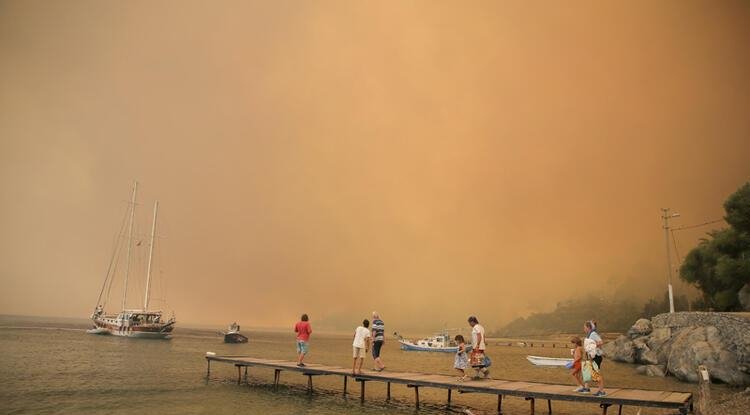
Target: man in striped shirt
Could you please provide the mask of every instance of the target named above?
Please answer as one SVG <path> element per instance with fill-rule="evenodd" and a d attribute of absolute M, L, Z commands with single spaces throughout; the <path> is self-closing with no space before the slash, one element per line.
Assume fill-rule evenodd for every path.
<path fill-rule="evenodd" d="M 372 322 L 371 333 L 373 340 L 373 344 L 372 353 L 376 367 L 372 370 L 379 371 L 384 370 L 385 366 L 382 361 L 380 356 L 381 350 L 385 340 L 385 329 L 384 324 L 379 315 L 379 313 L 374 311 L 372 314 Z"/>

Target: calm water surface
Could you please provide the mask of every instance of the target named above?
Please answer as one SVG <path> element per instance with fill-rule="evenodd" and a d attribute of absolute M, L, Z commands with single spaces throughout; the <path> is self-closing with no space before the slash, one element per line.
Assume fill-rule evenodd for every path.
<path fill-rule="evenodd" d="M 341 396 L 342 382 L 341 377 L 315 377 L 316 393 L 310 398 L 305 392 L 306 376 L 282 372 L 282 386 L 278 392 L 270 389 L 274 371 L 250 368 L 250 385 L 236 385 L 236 369 L 230 365 L 213 363 L 210 379 L 206 379 L 205 351 L 293 361 L 295 357 L 293 333 L 246 331 L 251 343 L 239 345 L 226 345 L 213 331 L 178 328 L 172 340 L 145 340 L 85 334 L 86 324 L 41 319 L 27 320 L 11 317 L 0 317 L 0 412 L 9 414 L 32 413 L 116 413 L 207 414 L 414 414 L 412 390 L 400 385 L 391 386 L 395 402 L 385 405 L 385 385 L 374 382 L 367 384 L 367 404 L 359 404 L 358 385 L 349 385 L 354 394 L 348 398 Z M 532 367 L 524 358 L 528 354 L 564 357 L 568 350 L 488 346 L 493 361 L 492 376 L 496 378 L 562 383 L 574 384 L 565 369 Z M 395 340 L 387 341 L 382 354 L 389 370 L 452 374 L 453 354 L 400 351 Z M 609 386 L 694 391 L 693 385 L 678 382 L 672 378 L 653 378 L 637 375 L 634 366 L 605 361 L 603 369 Z M 349 367 L 351 363 L 351 336 L 313 333 L 309 362 Z M 475 413 L 493 413 L 497 401 L 492 397 L 473 394 L 453 395 L 458 410 L 468 406 Z M 445 404 L 446 392 L 420 388 L 420 399 L 426 405 L 419 414 L 448 413 L 440 406 Z M 557 414 L 600 414 L 598 406 L 553 402 L 553 412 Z M 505 398 L 504 407 L 506 414 L 528 414 L 528 403 L 519 398 Z M 718 399 L 730 392 L 728 388 L 717 386 L 712 391 Z M 644 408 L 642 415 L 669 413 L 665 411 Z M 536 410 L 546 413 L 546 402 L 541 402 Z M 623 413 L 635 414 L 635 409 L 626 407 Z M 372 367 L 367 360 L 365 368 Z"/>

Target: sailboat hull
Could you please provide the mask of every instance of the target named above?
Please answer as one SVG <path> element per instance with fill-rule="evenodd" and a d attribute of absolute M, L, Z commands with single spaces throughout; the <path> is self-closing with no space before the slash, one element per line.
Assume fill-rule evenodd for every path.
<path fill-rule="evenodd" d="M 133 338 L 154 339 L 171 339 L 171 333 L 155 332 L 148 332 L 131 331 L 127 332 L 122 332 L 124 333 L 116 332 L 111 334 L 117 336 Z"/>
<path fill-rule="evenodd" d="M 94 334 L 112 335 L 122 337 L 154 339 L 169 339 L 174 328 L 175 321 L 171 320 L 165 323 L 132 324 L 134 323 L 127 319 L 116 319 L 104 317 L 105 318 L 93 318 L 95 327 L 87 331 L 87 333 Z"/>

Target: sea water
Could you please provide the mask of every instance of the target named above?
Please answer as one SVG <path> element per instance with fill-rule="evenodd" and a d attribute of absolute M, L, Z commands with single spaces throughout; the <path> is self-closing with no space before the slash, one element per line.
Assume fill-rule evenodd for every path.
<path fill-rule="evenodd" d="M 86 334 L 87 323 L 83 320 L 26 319 L 0 316 L 0 414 L 31 413 L 198 414 L 414 414 L 414 391 L 404 385 L 392 384 L 392 402 L 385 403 L 386 390 L 385 383 L 367 382 L 365 405 L 359 402 L 359 383 L 348 380 L 349 396 L 343 396 L 343 378 L 336 376 L 313 377 L 315 392 L 311 397 L 306 393 L 307 377 L 298 373 L 282 372 L 280 389 L 272 389 L 273 369 L 249 368 L 247 384 L 237 385 L 237 369 L 231 364 L 212 363 L 210 377 L 206 377 L 206 352 L 288 360 L 296 359 L 294 332 L 290 331 L 268 331 L 242 330 L 251 340 L 246 344 L 225 344 L 217 331 L 177 328 L 171 340 L 150 340 Z M 574 390 L 573 380 L 565 368 L 542 368 L 533 366 L 524 359 L 527 354 L 561 357 L 570 356 L 567 348 L 527 348 L 500 346 L 489 340 L 487 353 L 493 360 L 492 373 L 493 378 L 570 384 Z M 446 374 L 453 375 L 453 354 L 401 351 L 396 340 L 389 337 L 381 353 L 388 370 Z M 605 360 L 602 370 L 608 387 L 628 387 L 695 392 L 695 386 L 670 378 L 655 378 L 636 374 L 634 366 Z M 310 343 L 309 362 L 351 367 L 351 335 L 314 333 Z M 455 412 L 469 408 L 473 413 L 496 413 L 496 397 L 478 394 L 454 394 L 452 400 Z M 420 387 L 421 414 L 445 413 L 446 391 Z M 599 405 L 553 402 L 553 414 L 601 414 Z M 529 403 L 520 398 L 507 397 L 502 401 L 505 414 L 528 414 Z M 714 398 L 719 399 L 730 390 L 717 385 L 713 389 Z M 666 414 L 670 411 L 644 408 L 642 414 Z M 546 413 L 546 401 L 537 401 L 537 413 Z M 625 407 L 623 413 L 635 414 L 637 409 Z M 364 369 L 372 368 L 372 359 L 366 359 Z"/>

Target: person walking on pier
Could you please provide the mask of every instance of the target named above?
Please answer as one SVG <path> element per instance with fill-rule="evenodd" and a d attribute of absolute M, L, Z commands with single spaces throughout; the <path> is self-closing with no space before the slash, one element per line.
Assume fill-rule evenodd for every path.
<path fill-rule="evenodd" d="M 372 355 L 374 360 L 375 366 L 374 370 L 379 372 L 385 369 L 385 366 L 381 358 L 381 350 L 385 340 L 385 330 L 384 323 L 380 317 L 378 312 L 374 311 L 372 314 L 372 330 L 371 334 L 373 342 L 372 349 Z"/>
<path fill-rule="evenodd" d="M 601 374 L 601 367 L 603 359 L 601 347 L 603 342 L 596 330 L 596 323 L 593 319 L 584 323 L 584 331 L 586 334 L 586 338 L 584 341 L 584 349 L 590 359 L 596 364 L 596 368 L 594 368 L 596 378 L 594 379 L 598 384 L 598 390 L 593 396 L 604 396 L 607 394 L 604 390 L 604 380 Z M 590 390 L 587 382 L 584 386 L 585 393 Z"/>
<path fill-rule="evenodd" d="M 486 380 L 488 379 L 490 373 L 488 368 L 490 364 L 490 360 L 485 354 L 486 345 L 485 338 L 485 329 L 479 323 L 478 319 L 474 316 L 470 316 L 467 321 L 472 328 L 472 350 L 470 356 L 470 364 L 476 371 L 475 379 L 480 379 L 480 372 Z"/>
<path fill-rule="evenodd" d="M 296 339 L 298 359 L 297 366 L 304 367 L 305 365 L 303 362 L 305 356 L 308 352 L 308 344 L 310 336 L 312 332 L 311 326 L 309 322 L 309 318 L 307 314 L 303 314 L 299 322 L 297 322 L 294 328 L 295 333 L 297 334 Z"/>
<path fill-rule="evenodd" d="M 571 373 L 579 387 L 573 391 L 581 393 L 586 392 L 586 388 L 582 380 L 581 370 L 582 368 L 582 360 L 584 351 L 582 345 L 582 340 L 577 335 L 571 339 L 571 343 L 575 349 L 571 349 L 574 361 L 570 365 Z"/>
<path fill-rule="evenodd" d="M 366 319 L 362 321 L 362 326 L 358 326 L 355 331 L 353 342 L 353 367 L 352 374 L 354 375 L 361 374 L 361 369 L 365 356 L 368 352 L 371 339 L 371 334 L 369 328 L 370 322 Z"/>
<path fill-rule="evenodd" d="M 468 377 L 465 372 L 468 367 L 468 358 L 466 352 L 465 338 L 460 334 L 455 336 L 454 340 L 458 344 L 458 348 L 454 360 L 454 368 L 461 373 L 461 377 L 456 380 L 460 381 L 466 381 Z"/>

